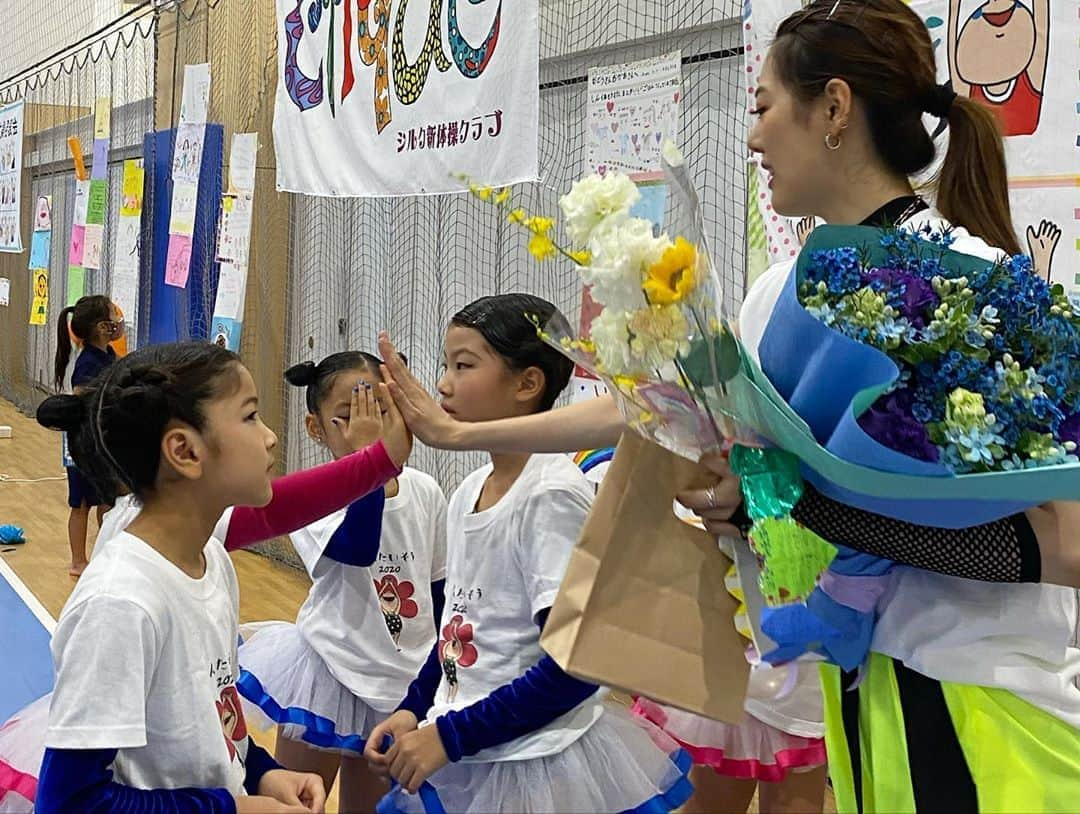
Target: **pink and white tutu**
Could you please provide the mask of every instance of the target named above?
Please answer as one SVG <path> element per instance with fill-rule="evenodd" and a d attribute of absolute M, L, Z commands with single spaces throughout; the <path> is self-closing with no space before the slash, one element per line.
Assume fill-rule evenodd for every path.
<path fill-rule="evenodd" d="M 0 812 L 7 814 L 28 814 L 33 811 L 40 769 L 44 754 L 51 692 L 26 707 L 0 726 Z"/>
<path fill-rule="evenodd" d="M 692 761 L 674 740 L 646 721 L 635 718 L 622 709 L 606 704 L 602 716 L 577 740 L 556 754 L 535 758 L 489 762 L 461 762 L 448 764 L 428 778 L 444 810 L 456 814 L 488 814 L 499 811 L 521 814 L 591 814 L 599 812 L 624 812 L 640 814 L 664 814 L 682 806 L 693 793 L 688 777 Z M 423 814 L 425 808 L 421 795 L 410 795 L 397 786 L 379 803 L 379 814 Z"/>
<path fill-rule="evenodd" d="M 788 772 L 808 771 L 826 763 L 824 738 L 795 735 L 769 725 L 748 713 L 740 725 L 726 724 L 638 697 L 632 711 L 659 726 L 689 753 L 695 765 L 708 766 L 720 774 L 735 778 L 774 782 L 782 781 Z"/>
<path fill-rule="evenodd" d="M 390 715 L 376 710 L 352 692 L 333 676 L 322 657 L 310 646 L 295 624 L 282 622 L 241 625 L 242 644 L 239 649 L 240 677 L 236 685 L 245 702 L 244 712 L 249 724 L 260 728 L 279 727 L 280 736 L 322 749 L 356 755 L 362 753 L 368 733 Z"/>

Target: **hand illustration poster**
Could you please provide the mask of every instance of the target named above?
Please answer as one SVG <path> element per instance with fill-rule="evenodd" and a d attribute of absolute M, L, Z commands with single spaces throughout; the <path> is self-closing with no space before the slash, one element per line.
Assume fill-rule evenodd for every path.
<path fill-rule="evenodd" d="M 124 162 L 123 170 L 120 212 L 117 224 L 111 281 L 111 297 L 126 317 L 130 334 L 137 335 L 137 309 L 140 254 L 141 216 L 143 203 L 144 171 L 142 159 L 129 159 Z"/>
<path fill-rule="evenodd" d="M 0 108 L 0 252 L 21 252 L 23 248 L 21 233 L 21 187 L 24 103 L 19 101 Z"/>
<path fill-rule="evenodd" d="M 168 285 L 182 288 L 186 287 L 190 271 L 191 237 L 186 235 L 176 234 L 170 234 L 169 239 L 165 273 L 165 281 Z"/>

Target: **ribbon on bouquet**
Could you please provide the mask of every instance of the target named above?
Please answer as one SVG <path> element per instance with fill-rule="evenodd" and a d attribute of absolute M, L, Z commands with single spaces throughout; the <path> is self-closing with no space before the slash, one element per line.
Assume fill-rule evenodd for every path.
<path fill-rule="evenodd" d="M 748 535 L 749 542 L 761 560 L 762 567 L 759 584 L 767 606 L 778 606 L 807 598 L 815 589 L 819 575 L 828 568 L 837 552 L 837 548 L 796 522 L 790 515 L 803 493 L 803 482 L 796 457 L 780 449 L 753 447 L 737 444 L 731 450 L 729 461 L 733 473 L 740 477 L 746 514 L 752 522 Z"/>

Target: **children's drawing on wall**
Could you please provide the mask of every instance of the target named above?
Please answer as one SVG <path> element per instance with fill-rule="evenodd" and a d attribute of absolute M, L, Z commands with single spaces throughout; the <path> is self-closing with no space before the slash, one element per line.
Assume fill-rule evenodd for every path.
<path fill-rule="evenodd" d="M 1046 0 L 987 0 L 980 5 L 961 23 L 961 0 L 949 0 L 949 18 L 948 31 L 950 76 L 954 90 L 993 109 L 1000 118 L 1005 136 L 1031 135 L 1037 131 L 1042 107 L 1048 59 L 1050 28 L 1050 1 Z"/>
<path fill-rule="evenodd" d="M 1027 230 L 1026 235 L 1029 254 L 1032 259 L 1033 271 L 1048 282 L 1052 282 L 1052 264 L 1054 253 L 1062 234 L 1062 229 L 1052 222 L 1043 218 L 1038 226 L 1030 225 Z"/>

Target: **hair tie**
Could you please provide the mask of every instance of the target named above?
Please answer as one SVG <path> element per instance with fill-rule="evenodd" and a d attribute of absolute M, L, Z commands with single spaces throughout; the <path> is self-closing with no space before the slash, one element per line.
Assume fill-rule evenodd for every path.
<path fill-rule="evenodd" d="M 940 85 L 935 86 L 926 96 L 922 104 L 922 109 L 926 112 L 935 117 L 943 120 L 947 119 L 957 95 L 953 88 L 950 80 Z"/>

